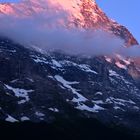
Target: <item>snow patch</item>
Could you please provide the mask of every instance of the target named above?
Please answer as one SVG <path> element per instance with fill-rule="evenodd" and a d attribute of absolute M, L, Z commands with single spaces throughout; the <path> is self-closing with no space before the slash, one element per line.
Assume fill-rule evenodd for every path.
<path fill-rule="evenodd" d="M 115 72 L 116 71 L 110 70 L 109 71 L 109 76 L 113 76 L 120 77 L 120 75 Z"/>
<path fill-rule="evenodd" d="M 127 69 L 126 65 L 122 64 L 118 61 L 115 63 L 119 68 L 127 70 L 125 69 Z"/>
<path fill-rule="evenodd" d="M 99 74 L 95 71 L 90 69 L 90 66 L 89 66 L 85 64 L 82 64 L 78 66 L 83 70 L 83 71 L 92 73 L 97 74 Z"/>
<path fill-rule="evenodd" d="M 52 64 L 57 67 L 60 68 L 62 68 L 62 65 L 57 61 L 53 59 L 52 60 Z"/>
<path fill-rule="evenodd" d="M 87 111 L 95 113 L 100 111 L 101 110 L 105 110 L 105 109 L 95 104 L 93 107 L 88 107 L 87 105 L 83 104 L 80 105 L 79 103 L 78 106 L 75 108 L 83 111 Z"/>
<path fill-rule="evenodd" d="M 96 104 L 103 104 L 105 103 L 101 100 L 93 100 L 92 102 Z"/>
<path fill-rule="evenodd" d="M 89 65 L 85 64 L 77 64 L 73 62 L 69 61 L 65 61 L 67 60 L 63 61 L 60 61 L 60 62 L 62 65 L 73 66 L 77 67 L 81 70 L 87 72 L 95 74 L 99 74 L 97 72 L 91 69 Z"/>
<path fill-rule="evenodd" d="M 73 97 L 72 102 L 77 103 L 77 106 L 74 108 L 81 110 L 92 112 L 98 112 L 99 110 L 103 110 L 105 109 L 95 104 L 93 107 L 89 107 L 82 102 L 87 102 L 85 101 L 89 100 L 82 95 L 77 92 L 77 90 L 72 87 L 71 84 L 77 84 L 80 82 L 71 82 L 64 80 L 64 78 L 58 75 L 57 76 L 56 74 L 55 79 L 61 83 L 64 87 L 70 89 L 71 90 L 73 94 L 77 95 L 78 98 Z"/>
<path fill-rule="evenodd" d="M 14 88 L 8 85 L 5 85 L 7 89 L 8 89 L 14 92 L 15 96 L 19 98 L 22 97 L 20 98 L 25 98 L 17 103 L 19 104 L 22 104 L 29 101 L 30 100 L 28 94 L 29 93 L 33 92 L 35 90 L 28 90 L 16 88 Z"/>
<path fill-rule="evenodd" d="M 117 106 L 112 107 L 116 110 L 121 110 L 123 109 L 118 106 Z"/>
<path fill-rule="evenodd" d="M 43 57 L 39 57 L 37 56 L 31 55 L 32 59 L 37 63 L 43 63 L 48 64 L 47 60 L 45 60 L 47 59 Z"/>
<path fill-rule="evenodd" d="M 96 92 L 95 95 L 103 95 L 103 93 L 101 92 Z"/>
<path fill-rule="evenodd" d="M 33 83 L 35 81 L 32 79 L 27 77 L 26 79 Z"/>
<path fill-rule="evenodd" d="M 117 58 L 118 58 L 122 61 L 127 65 L 130 65 L 131 64 L 131 60 L 129 59 L 124 58 L 124 57 L 119 54 L 116 54 Z"/>
<path fill-rule="evenodd" d="M 59 82 L 66 88 L 70 89 L 71 90 L 73 94 L 77 95 L 77 98 L 74 97 L 72 100 L 74 102 L 82 102 L 83 101 L 84 102 L 88 100 L 88 99 L 83 96 L 77 92 L 77 90 L 70 85 L 74 84 L 78 84 L 80 83 L 75 81 L 73 82 L 67 81 L 62 77 L 58 75 L 55 75 L 55 79 Z"/>
<path fill-rule="evenodd" d="M 40 112 L 35 112 L 35 115 L 39 117 L 44 117 L 46 115 Z"/>
<path fill-rule="evenodd" d="M 129 104 L 136 105 L 136 103 L 131 100 L 126 100 L 118 98 L 110 97 L 108 98 L 107 98 L 105 102 L 108 103 L 112 103 L 116 105 L 126 106 L 124 105 Z"/>
<path fill-rule="evenodd" d="M 29 121 L 30 119 L 28 117 L 24 116 L 22 118 L 21 116 L 21 121 Z"/>
<path fill-rule="evenodd" d="M 10 81 L 10 83 L 14 83 L 18 81 L 20 79 L 17 79 Z"/>
<path fill-rule="evenodd" d="M 13 123 L 16 122 L 18 122 L 18 120 L 17 120 L 11 116 L 9 114 L 8 116 L 5 120 L 5 121 Z"/>
<path fill-rule="evenodd" d="M 110 79 L 113 83 L 114 79 L 112 78 L 111 77 L 116 77 L 118 79 L 122 80 L 125 84 L 130 85 L 132 85 L 132 83 L 128 82 L 124 77 L 120 75 L 116 72 L 112 70 L 109 70 L 109 75 L 110 77 L 111 75 Z"/>
<path fill-rule="evenodd" d="M 58 112 L 60 111 L 56 108 L 48 108 L 49 110 L 54 112 Z"/>
<path fill-rule="evenodd" d="M 105 60 L 110 63 L 112 62 L 111 58 L 110 58 L 106 56 L 105 55 Z"/>

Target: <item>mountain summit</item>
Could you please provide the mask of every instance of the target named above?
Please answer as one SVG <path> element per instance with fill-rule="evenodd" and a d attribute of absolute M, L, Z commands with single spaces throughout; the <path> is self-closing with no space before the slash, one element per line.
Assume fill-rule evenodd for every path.
<path fill-rule="evenodd" d="M 15 16 L 19 18 L 30 17 L 36 14 L 37 14 L 43 13 L 47 17 L 51 15 L 53 16 L 57 14 L 58 17 L 58 14 L 60 19 L 58 19 L 60 24 L 69 27 L 75 27 L 87 29 L 98 30 L 96 29 L 104 30 L 111 33 L 116 35 L 121 38 L 125 40 L 126 44 L 126 46 L 129 46 L 138 44 L 138 43 L 131 33 L 123 26 L 119 24 L 113 20 L 109 19 L 105 14 L 97 5 L 95 1 L 89 0 L 67 0 L 69 1 L 63 0 L 39 0 L 41 1 L 35 0 L 22 0 L 21 2 L 17 3 L 6 3 L 0 4 L 0 13 L 3 14 Z M 62 19 L 62 12 L 63 14 L 65 13 L 66 14 L 65 18 Z"/>

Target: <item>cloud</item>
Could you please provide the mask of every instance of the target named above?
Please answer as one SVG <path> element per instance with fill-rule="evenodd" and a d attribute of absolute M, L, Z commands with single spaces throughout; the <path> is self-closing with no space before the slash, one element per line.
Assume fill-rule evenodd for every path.
<path fill-rule="evenodd" d="M 119 51 L 121 55 L 128 57 L 130 57 L 135 58 L 140 57 L 140 45 L 136 45 L 132 46 L 128 48 L 121 48 L 121 50 Z"/>
<path fill-rule="evenodd" d="M 124 46 L 124 42 L 122 39 L 104 31 L 98 30 L 95 31 L 82 29 L 74 27 L 70 28 L 67 27 L 67 19 L 70 15 L 66 11 L 60 10 L 56 12 L 52 10 L 47 16 L 45 13 L 41 13 L 35 14 L 29 17 L 19 18 L 13 16 L 1 15 L 0 18 L 0 35 L 6 36 L 12 39 L 28 48 L 35 47 L 35 49 L 45 51 L 60 51 L 68 54 L 75 55 L 93 56 L 104 55 L 113 55 L 117 53 L 121 54 L 125 56 L 135 57 L 139 57 L 140 55 L 140 50 L 138 46 L 136 46 L 129 48 L 125 48 Z"/>

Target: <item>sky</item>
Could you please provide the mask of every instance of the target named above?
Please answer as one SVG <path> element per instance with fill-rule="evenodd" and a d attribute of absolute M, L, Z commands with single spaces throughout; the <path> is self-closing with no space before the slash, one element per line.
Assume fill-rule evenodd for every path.
<path fill-rule="evenodd" d="M 97 3 L 102 10 L 111 18 L 115 20 L 119 23 L 127 27 L 129 30 L 134 36 L 138 41 L 140 44 L 140 0 L 107 0 L 109 1 L 103 0 L 96 0 Z M 18 2 L 21 0 L 0 0 L 0 2 Z"/>
<path fill-rule="evenodd" d="M 108 16 L 116 21 L 121 24 L 127 27 L 131 33 L 132 33 L 139 43 L 140 43 L 140 0 L 96 0 L 96 1 L 99 6 Z"/>
<path fill-rule="evenodd" d="M 22 0 L 0 0 L 1 4 L 3 2 L 18 2 Z"/>

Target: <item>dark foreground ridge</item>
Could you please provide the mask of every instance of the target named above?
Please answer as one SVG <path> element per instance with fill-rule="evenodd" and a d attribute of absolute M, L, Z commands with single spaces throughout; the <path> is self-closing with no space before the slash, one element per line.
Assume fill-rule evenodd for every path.
<path fill-rule="evenodd" d="M 123 128 L 119 128 L 119 130 L 115 129 L 109 128 L 100 123 L 96 120 L 92 119 L 78 119 L 70 121 L 65 119 L 58 119 L 60 120 L 53 122 L 55 123 L 44 123 L 46 122 L 36 123 L 26 122 L 20 123 L 16 123 L 0 122 L 0 137 L 4 137 L 6 140 L 7 138 L 14 139 L 33 139 L 44 140 L 42 139 L 49 140 L 53 140 L 57 139 L 66 140 L 103 140 L 101 139 L 108 140 L 139 140 L 140 138 L 140 137 L 130 135 L 129 132 L 127 133 L 122 132 L 124 131 Z"/>

